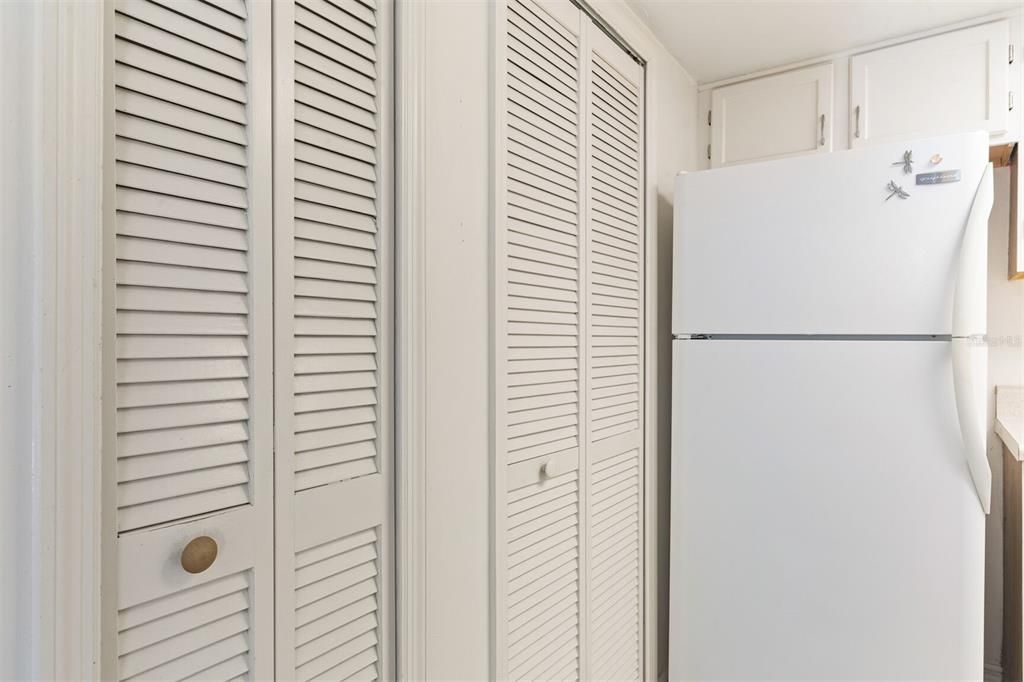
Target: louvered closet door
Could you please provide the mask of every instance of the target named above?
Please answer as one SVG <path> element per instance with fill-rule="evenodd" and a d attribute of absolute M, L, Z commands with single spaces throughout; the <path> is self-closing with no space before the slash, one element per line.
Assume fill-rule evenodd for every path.
<path fill-rule="evenodd" d="M 112 375 L 107 386 L 109 479 L 116 494 L 116 599 L 111 599 L 114 641 L 107 643 L 105 676 L 123 679 L 233 679 L 272 675 L 273 553 L 268 539 L 272 532 L 272 359 L 270 167 L 270 17 L 268 4 L 238 0 L 116 0 L 110 13 L 113 81 L 108 118 L 114 176 L 109 196 L 113 313 L 107 324 Z M 189 574 L 179 564 L 183 547 L 202 534 L 214 537 L 220 551 L 210 569 Z"/>
<path fill-rule="evenodd" d="M 393 589 L 392 320 L 391 123 L 391 4 L 386 0 L 286 0 L 274 3 L 275 117 L 276 457 L 277 675 L 280 679 L 393 679 Z"/>
<path fill-rule="evenodd" d="M 497 502 L 499 586 L 497 677 L 522 680 L 574 679 L 580 676 L 581 539 L 580 535 L 581 351 L 581 125 L 580 12 L 567 1 L 538 3 L 531 0 L 509 0 L 505 9 L 504 162 L 505 189 L 504 218 L 499 224 L 499 319 L 497 431 L 502 498 Z"/>
<path fill-rule="evenodd" d="M 502 19 L 504 34 L 499 44 L 504 112 L 498 128 L 500 202 L 497 223 L 495 430 L 499 460 L 496 506 L 496 677 L 512 679 L 630 680 L 642 677 L 643 277 L 643 239 L 641 225 L 642 67 L 569 1 L 507 0 Z"/>
<path fill-rule="evenodd" d="M 596 680 L 634 680 L 642 677 L 643 515 L 643 432 L 644 358 L 643 312 L 644 252 L 641 184 L 643 119 L 643 68 L 596 26 L 590 31 L 589 54 L 586 253 L 587 267 L 586 362 L 587 384 L 585 444 L 588 600 L 587 604 L 588 678 Z"/>

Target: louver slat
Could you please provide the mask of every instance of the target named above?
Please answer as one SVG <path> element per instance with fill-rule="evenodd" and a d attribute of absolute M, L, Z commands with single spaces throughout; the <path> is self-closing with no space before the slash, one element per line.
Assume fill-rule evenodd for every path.
<path fill-rule="evenodd" d="M 297 0 L 275 6 L 275 279 L 277 448 L 277 541 L 275 665 L 278 679 L 372 680 L 393 678 L 392 567 L 390 404 L 391 400 L 390 267 L 390 51 L 392 2 L 378 9 L 356 0 Z"/>
<path fill-rule="evenodd" d="M 297 491 L 378 472 L 377 394 L 380 345 L 378 341 L 379 268 L 376 233 L 377 207 L 376 171 L 377 111 L 374 83 L 377 57 L 376 32 L 350 5 L 337 6 L 323 0 L 304 0 L 295 7 L 295 99 L 296 125 L 294 191 L 296 221 L 294 245 L 295 294 L 293 303 L 296 344 L 294 363 L 295 487 Z"/>
<path fill-rule="evenodd" d="M 323 679 L 377 679 L 378 672 L 376 664 L 379 656 L 378 583 L 378 536 L 376 530 L 369 530 L 300 551 L 295 561 L 295 677 L 300 680 Z"/>
<path fill-rule="evenodd" d="M 508 492 L 508 553 L 507 560 L 508 582 L 507 606 L 508 632 L 508 670 L 510 679 L 545 679 L 535 676 L 544 668 L 558 662 L 560 667 L 575 658 L 579 640 L 578 594 L 580 573 L 578 527 L 578 475 L 575 471 Z"/>
<path fill-rule="evenodd" d="M 594 679 L 635 680 L 641 677 L 642 587 L 642 495 L 642 314 L 643 244 L 640 196 L 641 129 L 638 87 L 630 78 L 637 78 L 641 70 L 604 36 L 596 37 L 590 57 L 589 137 L 587 272 L 591 287 L 588 302 L 588 339 L 589 351 L 587 416 L 588 426 L 588 567 L 588 672 Z"/>
<path fill-rule="evenodd" d="M 193 17 L 180 4 L 119 0 L 115 16 L 115 60 L 116 294 L 118 530 L 126 531 L 250 503 L 249 394 L 247 387 L 251 325 L 248 278 L 250 272 L 247 158 L 247 50 L 244 17 L 207 6 Z M 211 381 L 220 378 L 236 378 L 228 384 Z"/>
<path fill-rule="evenodd" d="M 272 535 L 272 351 L 270 179 L 270 6 L 241 0 L 115 0 L 111 4 L 112 49 L 108 54 L 112 90 L 106 115 L 110 237 L 104 252 L 110 314 L 103 319 L 105 359 L 112 367 L 105 386 L 104 438 L 109 447 L 115 510 L 107 522 L 116 533 L 114 561 L 108 564 L 113 587 L 104 599 L 116 605 L 116 636 L 104 678 L 127 680 L 176 679 L 233 680 L 269 678 L 272 673 L 273 620 L 273 548 L 265 540 Z M 201 535 L 211 537 L 219 548 L 215 563 L 196 575 L 185 571 L 181 562 L 186 546 Z"/>
<path fill-rule="evenodd" d="M 503 356 L 503 451 L 509 474 L 505 513 L 505 637 L 507 645 L 505 668 L 509 679 L 571 679 L 579 676 L 581 562 L 578 458 L 581 441 L 581 323 L 580 76 L 578 37 L 548 13 L 548 8 L 531 0 L 509 0 L 506 10 L 506 119 L 504 262 Z M 571 471 L 550 478 L 537 474 L 546 461 L 567 462 Z"/>
<path fill-rule="evenodd" d="M 251 585 L 248 573 L 238 573 L 161 597 L 154 600 L 120 610 L 118 614 L 118 679 L 185 679 L 196 675 L 205 679 L 231 679 L 249 672 L 249 642 Z"/>
<path fill-rule="evenodd" d="M 640 254 L 636 246 L 640 241 L 640 208 L 638 191 L 630 193 L 603 180 L 615 172 L 611 162 L 595 151 L 591 161 L 590 192 L 593 213 L 615 221 L 616 227 L 606 226 L 603 220 L 590 221 L 589 269 L 595 289 L 590 305 L 590 343 L 593 350 L 591 373 L 593 388 L 601 390 L 600 397 L 593 393 L 590 416 L 591 438 L 596 443 L 620 434 L 638 431 L 640 427 L 640 325 L 641 313 L 638 292 L 642 274 Z M 602 136 L 609 142 L 607 153 L 622 168 L 631 172 L 630 184 L 636 184 L 639 177 L 640 129 L 635 87 L 595 51 L 591 61 L 592 79 L 591 116 L 596 132 L 592 145 L 596 148 Z M 612 120 L 615 126 L 605 126 L 601 120 Z"/>

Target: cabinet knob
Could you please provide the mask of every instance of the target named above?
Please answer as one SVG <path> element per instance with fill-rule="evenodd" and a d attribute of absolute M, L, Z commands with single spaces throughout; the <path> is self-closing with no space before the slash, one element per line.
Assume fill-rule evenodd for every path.
<path fill-rule="evenodd" d="M 551 478 L 567 473 L 573 469 L 572 463 L 564 460 L 566 459 L 551 458 L 541 466 L 541 471 L 544 477 Z"/>
<path fill-rule="evenodd" d="M 200 536 L 192 540 L 186 545 L 181 554 L 180 561 L 182 568 L 190 574 L 200 573 L 208 569 L 214 562 L 218 553 L 218 547 L 216 541 L 208 536 Z"/>

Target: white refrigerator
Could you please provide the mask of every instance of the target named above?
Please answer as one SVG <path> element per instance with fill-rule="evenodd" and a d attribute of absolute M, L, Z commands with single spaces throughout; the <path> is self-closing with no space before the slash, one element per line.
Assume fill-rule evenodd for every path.
<path fill-rule="evenodd" d="M 984 527 L 992 483 L 985 448 L 987 223 L 993 196 L 987 134 L 973 133 L 684 174 L 676 179 L 674 232 L 672 485 L 669 676 L 673 680 L 981 679 L 983 641 Z"/>

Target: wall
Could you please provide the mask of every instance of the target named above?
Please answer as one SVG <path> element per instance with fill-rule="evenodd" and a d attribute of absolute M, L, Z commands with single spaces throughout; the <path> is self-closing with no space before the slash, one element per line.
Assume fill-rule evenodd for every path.
<path fill-rule="evenodd" d="M 1024 349 L 1020 343 L 1024 334 L 1024 281 L 1008 281 L 1007 276 L 1009 233 L 1009 170 L 1004 168 L 995 170 L 995 199 L 989 225 L 988 337 L 989 341 L 989 414 L 990 424 L 994 416 L 994 387 L 998 385 L 1024 385 Z M 993 473 L 992 508 L 987 524 L 986 553 L 985 658 L 988 676 L 993 676 L 1001 657 L 1003 604 L 1002 555 L 1003 500 L 1002 495 L 1002 447 L 1000 439 L 990 430 L 988 437 L 988 454 Z"/>
<path fill-rule="evenodd" d="M 426 367 L 425 508 L 426 542 L 425 573 L 425 676 L 432 680 L 487 679 L 490 674 L 489 628 L 490 569 L 490 461 L 489 400 L 491 395 L 489 277 L 492 247 L 489 214 L 491 163 L 489 136 L 491 96 L 491 3 L 475 0 L 425 2 L 424 89 L 422 105 L 425 144 L 423 164 L 424 194 Z M 651 264 L 656 290 L 647 295 L 658 312 L 654 332 L 658 350 L 649 360 L 657 397 L 648 407 L 657 434 L 655 451 L 647 456 L 659 485 L 648 493 L 658 513 L 652 535 L 657 538 L 656 558 L 658 592 L 650 601 L 658 606 L 658 671 L 664 673 L 667 654 L 668 514 L 671 222 L 672 187 L 677 171 L 696 169 L 695 136 L 697 112 L 696 84 L 624 3 L 617 0 L 593 3 L 595 10 L 647 59 L 647 109 L 648 163 L 657 175 L 651 205 L 655 213 L 657 258 Z"/>
<path fill-rule="evenodd" d="M 424 246 L 425 416 L 424 470 L 425 474 L 425 676 L 434 680 L 483 680 L 489 677 L 490 514 L 489 421 L 490 370 L 489 271 L 491 252 L 489 203 L 490 59 L 488 40 L 491 10 L 486 2 L 456 0 L 426 3 L 425 15 L 423 131 Z"/>
<path fill-rule="evenodd" d="M 670 489 L 671 361 L 672 338 L 671 329 L 671 294 L 673 239 L 673 196 L 675 179 L 679 172 L 697 170 L 698 157 L 695 134 L 698 116 L 696 87 L 688 73 L 659 46 L 660 57 L 652 69 L 651 77 L 655 84 L 653 110 L 649 114 L 658 148 L 655 164 L 657 182 L 656 193 L 657 228 L 655 265 L 657 288 L 655 293 L 657 316 L 657 356 L 650 375 L 657 384 L 656 401 L 647 406 L 656 426 L 656 452 L 648 453 L 648 465 L 656 470 L 657 490 L 647 492 L 655 495 L 657 539 L 656 551 L 657 581 L 657 668 L 659 677 L 667 676 L 668 656 L 668 622 Z"/>
<path fill-rule="evenodd" d="M 39 434 L 32 415 L 38 390 L 35 343 L 39 335 L 31 302 L 39 295 L 36 262 L 41 247 L 37 242 L 40 230 L 31 229 L 43 220 L 33 189 L 41 184 L 42 163 L 28 163 L 17 167 L 5 161 L 17 159 L 39 159 L 43 156 L 42 93 L 38 82 L 42 75 L 35 60 L 44 37 L 43 16 L 27 5 L 15 3 L 4 8 L 0 23 L 0 41 L 4 46 L 4 64 L 0 64 L 0 77 L 5 93 L 18 93 L 3 98 L 0 146 L 3 150 L 0 172 L 0 309 L 5 319 L 0 334 L 0 373 L 4 377 L 0 402 L 0 548 L 0 607 L 6 615 L 0 625 L 0 679 L 26 679 L 40 674 L 40 658 L 33 644 L 39 634 L 41 592 L 39 582 L 32 578 L 40 563 L 36 509 L 39 479 L 34 472 L 39 463 L 36 444 Z"/>

